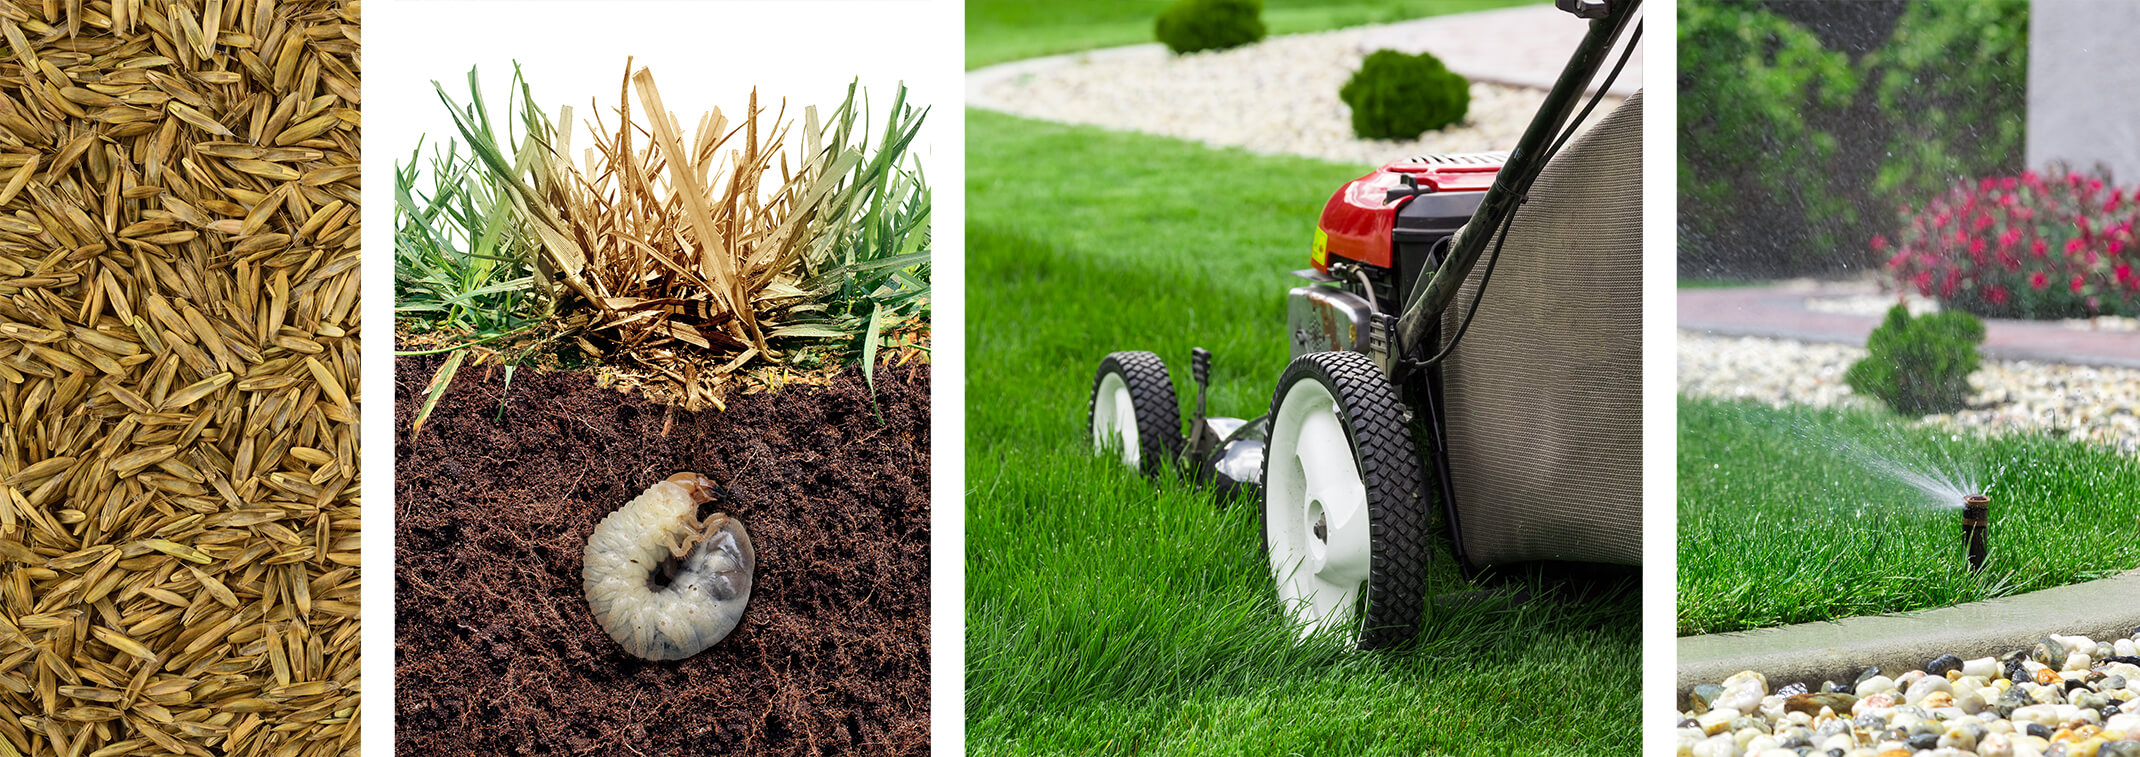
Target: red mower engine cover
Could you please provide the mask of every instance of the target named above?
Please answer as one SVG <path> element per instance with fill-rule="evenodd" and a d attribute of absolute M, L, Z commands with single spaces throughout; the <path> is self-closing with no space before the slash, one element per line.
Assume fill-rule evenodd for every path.
<path fill-rule="evenodd" d="M 1420 156 L 1396 161 L 1345 185 L 1329 200 L 1322 213 L 1315 236 L 1312 259 L 1315 268 L 1327 272 L 1332 257 L 1385 269 L 1395 267 L 1394 249 L 1399 236 L 1446 236 L 1468 219 L 1506 161 L 1508 152 Z"/>

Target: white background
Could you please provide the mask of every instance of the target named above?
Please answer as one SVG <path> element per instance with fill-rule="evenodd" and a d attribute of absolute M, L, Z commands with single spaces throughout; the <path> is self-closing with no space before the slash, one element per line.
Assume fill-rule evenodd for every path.
<path fill-rule="evenodd" d="M 619 0 L 374 0 L 366 6 L 363 103 L 366 198 L 363 385 L 372 400 L 362 429 L 365 512 L 363 663 L 365 681 L 363 753 L 393 754 L 393 472 L 392 249 L 394 164 L 407 161 L 422 134 L 427 156 L 436 138 L 458 135 L 431 82 L 436 79 L 459 104 L 468 103 L 467 70 L 478 66 L 494 125 L 502 130 L 513 63 L 517 59 L 539 103 L 553 120 L 560 105 L 574 106 L 573 164 L 581 164 L 592 106 L 612 125 L 627 56 L 653 70 L 662 98 L 688 136 L 703 113 L 718 106 L 733 125 L 743 116 L 753 86 L 765 108 L 786 97 L 799 134 L 802 106 L 814 104 L 828 117 L 856 76 L 870 95 L 870 134 L 877 135 L 899 82 L 908 85 L 908 102 L 932 108 L 913 146 L 933 189 L 934 270 L 932 444 L 932 751 L 960 755 L 963 741 L 963 406 L 963 197 L 963 4 L 954 0 L 669 1 Z M 402 376 L 418 392 L 428 376 Z"/>
<path fill-rule="evenodd" d="M 1642 180 L 1644 199 L 1644 434 L 1643 705 L 1640 725 L 1646 754 L 1673 754 L 1676 742 L 1671 724 L 1678 721 L 1676 695 L 1676 390 L 1677 382 L 1676 279 L 1676 151 L 1677 145 L 1676 14 L 1654 5 L 1645 11 L 1644 23 L 1658 26 L 1643 29 L 1644 60 L 1662 63 L 1645 67 L 1644 173 Z"/>
<path fill-rule="evenodd" d="M 958 29 L 927 29 L 923 23 L 943 2 L 420 2 L 378 0 L 366 36 L 392 45 L 367 48 L 365 80 L 366 152 L 376 160 L 405 163 L 420 135 L 429 147 L 448 136 L 463 144 L 432 82 L 438 82 L 459 106 L 470 103 L 467 72 L 477 68 L 494 126 L 501 131 L 519 119 L 506 107 L 516 60 L 542 110 L 554 121 L 561 105 L 574 108 L 572 165 L 583 165 L 583 149 L 592 144 L 587 128 L 597 112 L 612 130 L 628 57 L 636 69 L 651 68 L 663 101 L 687 135 L 693 133 L 701 115 L 718 107 L 733 126 L 741 123 L 753 87 L 767 112 L 760 129 L 768 129 L 783 97 L 799 136 L 803 106 L 815 104 L 825 119 L 843 99 L 849 82 L 859 77 L 871 103 L 870 134 L 881 133 L 882 119 L 902 79 L 908 84 L 910 103 L 938 105 L 916 141 L 915 152 L 930 169 L 943 131 L 926 127 L 956 118 L 956 79 L 936 61 L 941 44 L 963 45 Z M 644 126 L 640 103 L 633 91 L 634 119 Z"/>

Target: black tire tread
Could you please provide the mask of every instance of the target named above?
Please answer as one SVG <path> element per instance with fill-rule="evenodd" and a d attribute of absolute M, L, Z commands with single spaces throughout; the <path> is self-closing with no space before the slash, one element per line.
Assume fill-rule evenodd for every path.
<path fill-rule="evenodd" d="M 1364 650 L 1394 647 L 1416 636 L 1424 609 L 1425 580 L 1432 552 L 1425 473 L 1405 419 L 1404 408 L 1392 384 L 1365 354 L 1342 351 L 1307 354 L 1294 360 L 1281 377 L 1270 408 L 1274 415 L 1289 389 L 1300 380 L 1320 380 L 1340 405 L 1341 419 L 1367 489 L 1370 519 L 1372 562 L 1357 647 Z M 1265 481 L 1270 462 L 1266 457 Z"/>
<path fill-rule="evenodd" d="M 1123 351 L 1109 354 L 1102 360 L 1094 378 L 1088 404 L 1087 425 L 1089 429 L 1101 381 L 1110 372 L 1120 373 L 1130 393 L 1138 428 L 1141 473 L 1154 476 L 1179 457 L 1184 442 L 1176 394 L 1167 368 L 1159 356 L 1149 351 Z"/>

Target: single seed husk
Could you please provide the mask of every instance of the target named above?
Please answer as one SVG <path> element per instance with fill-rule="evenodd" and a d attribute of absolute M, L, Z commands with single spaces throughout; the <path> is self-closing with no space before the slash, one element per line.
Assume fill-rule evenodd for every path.
<path fill-rule="evenodd" d="M 358 0 L 204 0 L 81 2 L 69 0 L 0 7 L 0 755 L 335 755 L 359 753 L 358 554 L 359 257 Z"/>

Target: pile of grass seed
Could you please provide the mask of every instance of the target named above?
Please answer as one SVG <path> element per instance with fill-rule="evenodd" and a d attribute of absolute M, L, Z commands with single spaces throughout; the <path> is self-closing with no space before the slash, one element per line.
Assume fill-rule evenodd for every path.
<path fill-rule="evenodd" d="M 356 754 L 360 721 L 357 432 L 359 184 L 358 2 L 95 2 L 0 5 L 0 355 L 0 714 L 0 756 L 156 754 L 309 755 Z"/>

